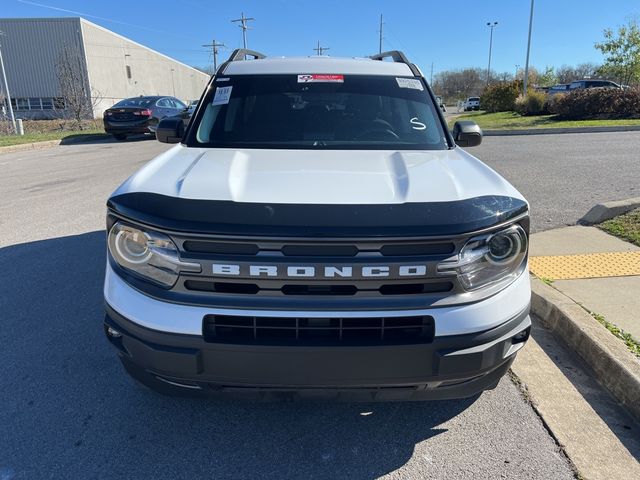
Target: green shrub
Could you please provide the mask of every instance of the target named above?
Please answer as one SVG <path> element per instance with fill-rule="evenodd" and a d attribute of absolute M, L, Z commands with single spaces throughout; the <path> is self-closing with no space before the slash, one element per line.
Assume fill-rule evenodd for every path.
<path fill-rule="evenodd" d="M 564 95 L 557 95 L 549 105 L 550 113 L 556 114 L 563 118 L 569 119 L 610 118 L 635 118 L 640 117 L 640 88 L 631 88 L 623 90 L 613 89 L 593 88 L 595 89 L 578 89 Z"/>
<path fill-rule="evenodd" d="M 518 81 L 498 83 L 487 86 L 482 93 L 480 103 L 480 108 L 488 112 L 512 111 L 515 107 L 515 102 L 522 88 L 522 82 L 518 80 Z"/>
<path fill-rule="evenodd" d="M 545 93 L 532 90 L 529 90 L 528 94 L 525 98 L 522 94 L 518 96 L 515 101 L 515 111 L 522 115 L 541 115 L 547 113 L 547 96 Z"/>

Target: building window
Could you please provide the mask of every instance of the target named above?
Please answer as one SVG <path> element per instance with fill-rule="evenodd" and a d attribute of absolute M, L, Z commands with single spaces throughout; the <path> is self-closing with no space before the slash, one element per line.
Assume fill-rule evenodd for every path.
<path fill-rule="evenodd" d="M 40 98 L 29 98 L 30 109 L 33 110 L 41 110 L 42 108 L 40 100 Z"/>
<path fill-rule="evenodd" d="M 131 79 L 132 77 L 131 68 L 128 64 L 126 67 L 126 74 L 128 79 Z"/>
<path fill-rule="evenodd" d="M 41 98 L 42 105 L 42 109 L 45 110 L 52 110 L 53 108 L 53 99 L 51 98 Z"/>
<path fill-rule="evenodd" d="M 55 111 L 56 110 L 64 110 L 65 108 L 65 102 L 63 98 L 57 97 L 55 98 L 53 98 L 53 103 Z"/>
<path fill-rule="evenodd" d="M 29 110 L 29 102 L 27 98 L 20 98 L 16 99 L 16 110 L 20 111 L 24 111 Z"/>

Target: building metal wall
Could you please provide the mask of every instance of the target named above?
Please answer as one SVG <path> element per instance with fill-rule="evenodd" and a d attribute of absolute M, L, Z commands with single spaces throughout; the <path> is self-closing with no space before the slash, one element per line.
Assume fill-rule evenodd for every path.
<path fill-rule="evenodd" d="M 56 74 L 56 63 L 63 48 L 68 48 L 78 52 L 82 42 L 80 23 L 80 18 L 12 19 L 0 19 L 0 30 L 5 34 L 0 38 L 9 88 L 12 98 L 27 98 L 55 97 L 59 96 L 59 89 Z M 18 118 L 31 118 L 33 112 L 25 111 L 16 112 Z M 46 111 L 44 116 L 53 116 L 54 112 Z M 84 63 L 84 58 L 79 58 L 80 62 Z"/>
<path fill-rule="evenodd" d="M 193 68 L 85 20 L 81 19 L 84 50 L 86 54 L 89 79 L 93 92 L 102 99 L 95 112 L 96 116 L 100 116 L 104 110 L 123 98 L 142 95 L 161 95 L 174 96 L 184 101 L 199 99 L 209 79 L 209 75 L 203 73 Z"/>
<path fill-rule="evenodd" d="M 0 37 L 10 92 L 13 99 L 31 99 L 30 104 L 40 99 L 40 106 L 44 105 L 44 98 L 52 99 L 59 96 L 59 88 L 56 73 L 56 64 L 61 52 L 65 48 L 78 53 L 78 60 L 88 76 L 91 92 L 100 99 L 94 110 L 94 116 L 100 117 L 105 109 L 124 98 L 142 95 L 169 95 L 184 100 L 198 99 L 209 80 L 208 75 L 88 21 L 76 17 L 72 18 L 0 19 L 0 30 L 6 34 Z M 16 118 L 50 118 L 60 115 L 54 110 L 31 110 L 17 109 Z M 128 65 L 131 79 L 127 73 Z"/>

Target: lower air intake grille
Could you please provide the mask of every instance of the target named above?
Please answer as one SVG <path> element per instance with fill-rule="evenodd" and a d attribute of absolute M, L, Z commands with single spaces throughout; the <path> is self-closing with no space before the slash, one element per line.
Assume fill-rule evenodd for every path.
<path fill-rule="evenodd" d="M 206 315 L 203 320 L 203 333 L 205 341 L 213 343 L 248 344 L 332 345 L 384 345 L 429 343 L 433 341 L 434 333 L 434 319 L 428 316 L 353 318 L 310 318 L 264 317 L 217 315 Z"/>

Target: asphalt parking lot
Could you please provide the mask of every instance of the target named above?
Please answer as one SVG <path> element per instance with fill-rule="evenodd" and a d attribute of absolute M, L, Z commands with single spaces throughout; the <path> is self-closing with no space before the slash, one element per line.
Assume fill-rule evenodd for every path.
<path fill-rule="evenodd" d="M 0 321 L 3 345 L 0 351 L 0 420 L 4 433 L 0 437 L 0 479 L 55 478 L 203 478 L 374 478 L 388 474 L 392 478 L 574 478 L 570 466 L 535 413 L 509 378 L 504 378 L 496 390 L 464 401 L 420 403 L 348 404 L 261 403 L 172 399 L 161 397 L 134 385 L 122 371 L 102 332 L 102 280 L 105 258 L 104 229 L 104 203 L 108 194 L 131 173 L 155 155 L 169 148 L 150 139 L 123 143 L 103 142 L 0 155 Z M 531 200 L 535 230 L 575 221 L 596 201 L 637 196 L 638 175 L 637 156 L 640 139 L 638 132 L 530 137 L 493 137 L 472 151 L 508 178 Z"/>

